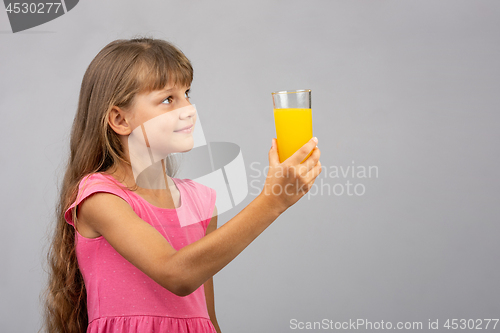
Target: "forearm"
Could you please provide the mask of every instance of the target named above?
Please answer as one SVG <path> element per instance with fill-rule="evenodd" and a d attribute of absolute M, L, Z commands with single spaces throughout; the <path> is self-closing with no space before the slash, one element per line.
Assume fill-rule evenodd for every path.
<path fill-rule="evenodd" d="M 282 212 L 275 207 L 265 195 L 261 194 L 255 199 L 237 215 L 218 229 L 212 232 L 201 239 L 181 249 L 173 255 L 168 262 L 168 266 L 176 271 L 179 283 L 184 290 L 181 294 L 188 294 L 195 290 L 229 263 L 239 254 L 276 219 Z"/>
<path fill-rule="evenodd" d="M 321 166 L 319 162 L 320 152 L 316 145 L 318 141 L 313 137 L 282 164 L 279 160 L 275 138 L 269 154 L 270 166 L 264 187 L 263 192 L 237 215 L 221 227 L 207 235 L 202 239 L 185 247 L 171 255 L 168 259 L 168 268 L 173 269 L 174 283 L 180 295 L 186 295 L 192 292 L 229 263 L 240 253 L 278 217 L 282 213 L 307 193 L 321 171 Z M 274 194 L 274 187 L 290 191 Z M 313 151 L 309 158 L 305 159 L 311 151 Z M 306 159 L 304 164 L 300 163 Z"/>

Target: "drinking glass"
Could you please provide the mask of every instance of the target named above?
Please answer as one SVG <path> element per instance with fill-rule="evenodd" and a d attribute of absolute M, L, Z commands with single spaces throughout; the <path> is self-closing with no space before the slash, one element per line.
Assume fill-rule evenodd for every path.
<path fill-rule="evenodd" d="M 296 90 L 294 91 L 280 91 L 272 93 L 274 109 L 274 116 L 280 164 L 292 155 L 313 137 L 311 100 L 311 90 Z M 305 161 L 312 153 L 311 151 L 301 163 Z"/>

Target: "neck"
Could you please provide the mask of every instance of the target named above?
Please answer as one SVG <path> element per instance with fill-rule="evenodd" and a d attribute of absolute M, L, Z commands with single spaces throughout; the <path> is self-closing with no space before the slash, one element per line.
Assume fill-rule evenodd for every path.
<path fill-rule="evenodd" d="M 171 178 L 167 176 L 163 161 L 154 164 L 145 170 L 135 179 L 132 169 L 129 165 L 122 165 L 116 168 L 114 172 L 110 172 L 112 176 L 129 188 L 134 188 L 136 193 L 154 205 L 159 207 L 173 209 L 180 206 L 180 200 L 179 191 Z"/>
<path fill-rule="evenodd" d="M 151 190 L 158 189 L 158 190 L 170 188 L 171 187 L 176 187 L 171 178 L 166 174 L 165 161 L 163 160 L 153 164 L 144 170 L 138 175 L 134 175 L 131 165 L 122 164 L 116 167 L 116 168 L 111 174 L 128 187 L 132 188 L 137 187 L 140 189 Z"/>

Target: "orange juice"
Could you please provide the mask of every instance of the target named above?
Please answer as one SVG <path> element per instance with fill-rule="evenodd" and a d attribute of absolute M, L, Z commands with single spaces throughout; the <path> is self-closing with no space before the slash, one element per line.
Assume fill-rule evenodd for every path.
<path fill-rule="evenodd" d="M 281 109 L 274 109 L 274 115 L 277 138 L 279 157 L 281 163 L 293 154 L 313 137 L 312 124 L 312 110 L 309 108 L 283 108 Z M 303 162 L 311 155 L 312 151 L 311 151 L 301 163 Z"/>

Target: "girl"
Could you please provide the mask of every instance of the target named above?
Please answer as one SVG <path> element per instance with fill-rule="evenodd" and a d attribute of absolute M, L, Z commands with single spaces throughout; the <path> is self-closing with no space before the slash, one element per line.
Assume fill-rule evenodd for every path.
<path fill-rule="evenodd" d="M 162 189 L 142 188 L 136 183 L 131 166 L 127 139 L 135 128 L 156 117 L 169 114 L 170 122 L 164 131 L 171 152 L 184 152 L 193 148 L 192 130 L 182 130 L 196 124 L 196 115 L 191 108 L 188 94 L 193 75 L 191 64 L 181 51 L 165 41 L 143 38 L 113 41 L 102 49 L 88 67 L 82 82 L 77 113 L 73 123 L 70 144 L 70 156 L 63 182 L 57 212 L 57 224 L 49 254 L 50 275 L 46 298 L 45 328 L 49 332 L 220 332 L 215 314 L 212 277 L 240 253 L 281 214 L 308 192 L 321 170 L 320 154 L 315 137 L 283 163 L 279 163 L 275 138 L 269 153 L 269 169 L 262 193 L 237 215 L 218 229 L 215 191 L 191 180 L 174 178 L 176 166 L 170 155 L 163 170 L 167 187 Z M 200 222 L 180 227 L 174 211 L 186 206 L 194 209 Z M 311 151 L 315 150 L 304 163 L 300 163 Z"/>

